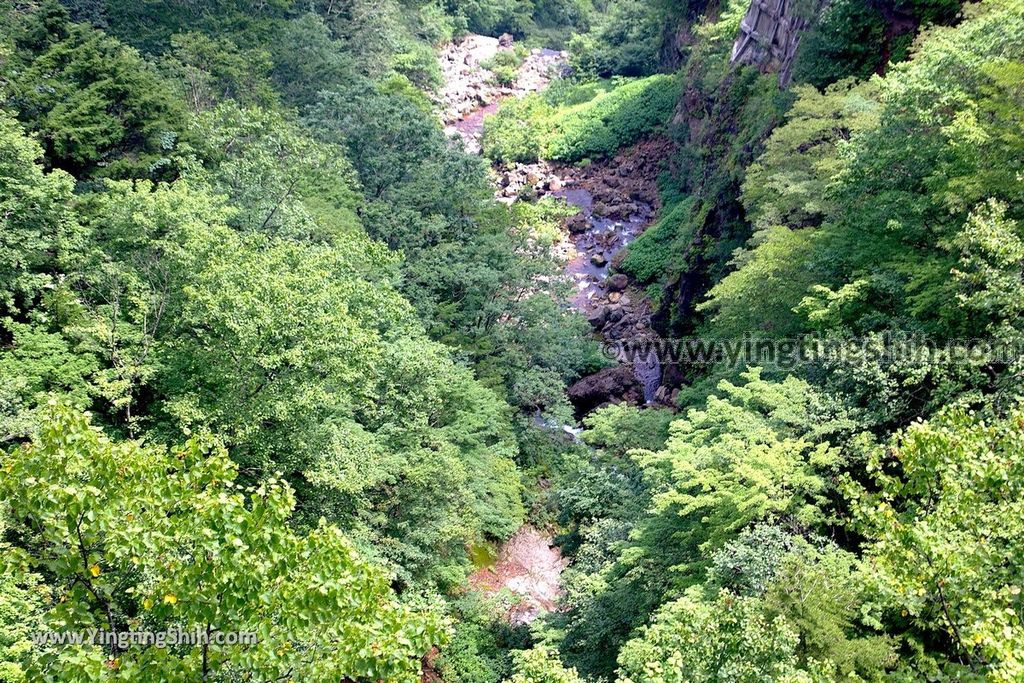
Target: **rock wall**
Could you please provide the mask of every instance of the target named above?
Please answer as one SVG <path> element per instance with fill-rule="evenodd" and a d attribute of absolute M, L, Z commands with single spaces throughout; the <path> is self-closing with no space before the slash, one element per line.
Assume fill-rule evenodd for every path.
<path fill-rule="evenodd" d="M 793 0 L 752 0 L 751 5 L 741 22 L 739 32 L 732 51 L 731 62 L 756 65 L 765 73 L 778 72 L 780 87 L 786 87 L 790 81 L 794 62 L 802 35 L 825 4 L 820 0 L 814 0 L 810 3 Z"/>

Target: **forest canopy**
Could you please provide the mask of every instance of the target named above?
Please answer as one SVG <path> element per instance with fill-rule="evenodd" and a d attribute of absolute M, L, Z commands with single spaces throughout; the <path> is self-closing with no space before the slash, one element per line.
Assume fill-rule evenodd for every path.
<path fill-rule="evenodd" d="M 791 55 L 741 49 L 751 3 L 616 0 L 276 0 L 0 2 L 0 681 L 305 681 L 495 683 L 1021 682 L 1024 678 L 1024 325 L 1024 1 L 854 0 L 786 5 L 783 30 L 802 31 Z M 656 379 L 615 350 L 638 340 L 661 349 L 695 339 L 702 349 L 745 341 L 800 353 L 798 363 L 724 353 L 695 362 L 660 356 Z M 158 645 L 131 634 L 194 634 L 196 639 Z M 517 566 L 522 538 L 535 539 L 534 566 Z"/>

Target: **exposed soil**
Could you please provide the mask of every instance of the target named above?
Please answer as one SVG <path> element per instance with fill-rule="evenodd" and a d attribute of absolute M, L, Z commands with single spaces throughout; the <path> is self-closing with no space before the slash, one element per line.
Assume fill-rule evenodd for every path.
<path fill-rule="evenodd" d="M 514 593 L 518 600 L 508 609 L 507 618 L 512 625 L 529 624 L 541 614 L 556 609 L 558 599 L 561 593 L 560 576 L 568 562 L 553 544 L 551 536 L 530 526 L 523 526 L 503 545 L 493 566 L 480 569 L 470 576 L 469 583 L 472 588 L 492 595 L 506 589 Z"/>

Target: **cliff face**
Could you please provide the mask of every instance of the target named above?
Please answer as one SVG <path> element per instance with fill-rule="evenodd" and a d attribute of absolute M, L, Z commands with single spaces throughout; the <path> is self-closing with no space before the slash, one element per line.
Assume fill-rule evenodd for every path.
<path fill-rule="evenodd" d="M 819 2 L 810 13 L 793 0 L 754 0 L 740 24 L 739 33 L 732 49 L 731 62 L 755 65 L 764 73 L 775 72 L 779 73 L 779 86 L 784 87 L 791 81 L 793 65 L 802 36 L 823 4 Z"/>

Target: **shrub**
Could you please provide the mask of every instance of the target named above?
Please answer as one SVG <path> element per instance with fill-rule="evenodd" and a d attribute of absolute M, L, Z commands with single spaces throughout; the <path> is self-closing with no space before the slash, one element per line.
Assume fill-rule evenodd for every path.
<path fill-rule="evenodd" d="M 518 71 L 516 67 L 499 65 L 492 68 L 493 80 L 498 84 L 504 86 L 510 86 L 514 84 L 516 80 Z"/>
<path fill-rule="evenodd" d="M 560 87 L 548 98 L 531 95 L 505 105 L 484 126 L 483 147 L 486 156 L 499 161 L 535 161 L 538 157 L 570 162 L 609 156 L 619 148 L 637 141 L 666 122 L 672 113 L 677 99 L 676 77 L 659 75 L 643 79 L 618 82 L 611 86 L 591 83 L 569 88 Z"/>
<path fill-rule="evenodd" d="M 672 76 L 658 75 L 639 80 L 625 82 L 609 92 L 600 94 L 592 100 L 558 113 L 553 122 L 554 133 L 544 144 L 545 156 L 554 160 L 574 161 L 589 157 L 608 156 L 619 147 L 633 143 L 667 121 L 673 110 L 677 99 L 676 79 Z"/>
<path fill-rule="evenodd" d="M 508 162 L 512 161 L 527 162 L 536 161 L 539 156 L 544 123 L 550 116 L 553 110 L 542 98 L 536 95 L 528 95 L 503 105 L 496 115 L 485 120 L 482 137 L 482 146 L 485 153 L 491 159 Z"/>
<path fill-rule="evenodd" d="M 695 226 L 691 214 L 694 205 L 692 200 L 685 200 L 666 210 L 659 220 L 628 246 L 627 255 L 622 264 L 622 270 L 633 275 L 641 282 L 648 282 L 669 270 L 670 263 L 692 238 Z"/>

